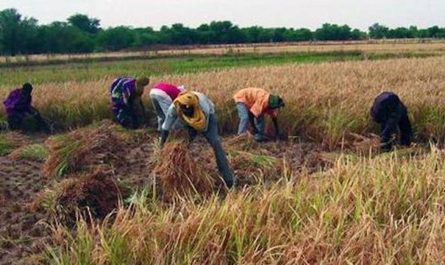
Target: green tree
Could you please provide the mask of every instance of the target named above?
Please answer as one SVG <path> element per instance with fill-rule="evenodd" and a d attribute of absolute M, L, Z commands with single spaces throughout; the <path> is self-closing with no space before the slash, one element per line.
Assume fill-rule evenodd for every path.
<path fill-rule="evenodd" d="M 391 29 L 389 30 L 388 35 L 389 38 L 413 38 L 412 32 L 407 28 L 405 27 L 397 27 L 399 28 Z"/>
<path fill-rule="evenodd" d="M 440 32 L 440 28 L 438 26 L 434 26 L 429 28 L 428 29 L 429 33 L 430 31 L 430 36 L 433 37 L 433 38 L 438 36 Z"/>
<path fill-rule="evenodd" d="M 308 41 L 312 40 L 313 36 L 313 35 L 312 31 L 306 28 L 302 28 L 300 29 L 289 29 L 287 30 L 285 35 L 286 41 Z"/>
<path fill-rule="evenodd" d="M 40 27 L 39 32 L 38 38 L 42 40 L 41 49 L 37 52 L 46 53 L 85 53 L 94 51 L 95 47 L 95 43 L 93 39 L 86 33 L 77 28 L 72 26 L 65 22 L 54 22 L 50 24 Z"/>
<path fill-rule="evenodd" d="M 321 28 L 317 29 L 315 32 L 315 38 L 318 40 L 347 40 L 351 39 L 351 28 L 347 25 L 339 26 L 336 24 L 334 24 L 324 23 Z"/>
<path fill-rule="evenodd" d="M 71 26 L 73 26 L 83 31 L 88 33 L 93 34 L 97 33 L 100 29 L 100 20 L 95 18 L 90 18 L 86 15 L 80 14 L 76 14 L 74 15 L 69 17 L 67 20 Z"/>
<path fill-rule="evenodd" d="M 6 9 L 1 11 L 0 12 L 0 35 L 1 45 L 2 49 L 1 52 L 7 54 L 14 55 L 18 53 L 24 53 L 31 52 L 32 44 L 35 40 L 37 32 L 37 20 L 30 18 L 26 18 L 22 19 L 22 16 L 18 13 L 16 9 Z"/>
<path fill-rule="evenodd" d="M 150 27 L 146 27 L 148 28 L 137 28 L 133 30 L 135 34 L 134 47 L 141 48 L 146 48 L 153 45 L 160 43 L 160 39 L 159 34 Z"/>
<path fill-rule="evenodd" d="M 162 27 L 161 30 L 161 34 L 164 35 L 164 39 L 167 40 L 168 45 L 169 44 L 176 45 L 188 45 L 196 43 L 198 43 L 198 39 L 199 39 L 198 35 L 196 31 L 190 28 L 186 27 L 185 28 L 183 24 L 178 23 L 174 24 L 170 27 L 170 28 L 166 26 Z"/>
<path fill-rule="evenodd" d="M 375 39 L 380 39 L 387 38 L 389 34 L 389 28 L 385 26 L 376 23 L 369 27 L 369 34 L 370 38 Z"/>
<path fill-rule="evenodd" d="M 221 44 L 242 43 L 244 42 L 244 36 L 242 32 L 238 27 L 234 25 L 229 21 L 214 21 L 210 23 L 209 28 L 213 32 L 214 42 L 213 43 Z"/>
<path fill-rule="evenodd" d="M 135 32 L 131 28 L 123 26 L 118 26 L 120 27 L 109 28 L 100 32 L 98 36 L 98 40 L 99 46 L 102 50 L 107 50 L 116 51 L 133 47 L 135 43 L 136 37 Z"/>
<path fill-rule="evenodd" d="M 361 31 L 358 29 L 354 29 L 353 31 L 352 29 L 351 35 L 351 39 L 354 40 L 363 40 L 367 38 L 368 37 L 366 32 Z"/>

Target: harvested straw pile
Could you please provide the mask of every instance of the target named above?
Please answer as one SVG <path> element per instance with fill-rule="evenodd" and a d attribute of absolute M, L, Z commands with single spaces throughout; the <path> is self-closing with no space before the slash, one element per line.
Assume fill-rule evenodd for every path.
<path fill-rule="evenodd" d="M 180 197 L 189 196 L 197 193 L 203 195 L 208 195 L 212 193 L 216 186 L 216 182 L 193 157 L 190 152 L 186 144 L 183 142 L 175 141 L 166 144 L 163 149 L 157 151 L 154 173 L 159 177 L 161 184 L 165 201 L 170 201 Z"/>
<path fill-rule="evenodd" d="M 263 143 L 258 143 L 246 136 L 238 136 L 231 138 L 224 142 L 225 150 L 229 153 L 229 157 L 232 166 L 237 176 L 237 183 L 243 185 L 249 185 L 266 182 L 265 183 L 277 181 L 285 174 L 288 176 L 293 173 L 303 172 L 312 173 L 332 166 L 331 161 L 327 160 L 321 155 L 322 151 L 321 145 L 310 143 L 297 143 L 290 141 L 274 141 Z"/>
<path fill-rule="evenodd" d="M 223 145 L 226 151 L 228 150 L 237 149 L 235 150 L 249 151 L 253 150 L 258 151 L 262 144 L 255 141 L 253 137 L 254 136 L 249 133 L 245 134 L 226 138 L 226 139 L 223 143 Z"/>
<path fill-rule="evenodd" d="M 127 196 L 128 191 L 118 185 L 113 176 L 111 170 L 99 167 L 92 173 L 75 178 L 68 179 L 57 186 L 61 189 L 55 189 L 56 194 L 55 198 L 56 212 L 60 221 L 67 224 L 74 224 L 78 213 L 85 217 L 91 217 L 95 219 L 103 219 L 119 206 L 120 199 Z"/>
<path fill-rule="evenodd" d="M 278 180 L 281 176 L 283 171 L 283 165 L 282 160 L 278 158 L 274 151 L 268 149 L 274 149 L 274 143 L 269 144 L 256 142 L 253 138 L 253 136 L 247 135 L 233 137 L 224 142 L 225 151 L 228 152 L 231 166 L 234 171 L 237 178 L 237 185 L 243 186 L 246 185 L 252 185 L 265 182 Z"/>
<path fill-rule="evenodd" d="M 283 170 L 283 164 L 281 160 L 275 157 L 267 155 L 259 155 L 252 153 L 244 151 L 229 151 L 229 156 L 231 165 L 236 175 L 237 179 L 237 185 L 241 186 L 248 185 L 252 185 L 260 183 L 264 183 L 278 180 L 281 178 Z"/>
<path fill-rule="evenodd" d="M 123 151 L 126 146 L 124 139 L 120 137 L 117 133 L 113 131 L 113 126 L 108 123 L 106 123 L 97 128 L 85 128 L 74 131 L 68 134 L 49 138 L 45 144 L 48 148 L 49 152 L 49 156 L 43 168 L 43 174 L 46 176 L 61 176 L 88 170 L 98 165 L 109 164 L 107 165 L 119 166 L 123 164 L 125 152 Z"/>
<path fill-rule="evenodd" d="M 366 136 L 353 133 L 348 134 L 352 137 L 352 140 L 345 146 L 349 149 L 350 149 L 359 154 L 375 154 L 379 153 L 380 147 L 380 139 L 378 135 L 372 134 L 366 135 Z"/>

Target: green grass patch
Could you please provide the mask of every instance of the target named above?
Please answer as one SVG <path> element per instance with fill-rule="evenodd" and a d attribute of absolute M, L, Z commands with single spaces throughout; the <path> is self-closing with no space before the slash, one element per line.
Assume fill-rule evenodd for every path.
<path fill-rule="evenodd" d="M 139 57 L 131 58 L 117 58 L 111 61 L 105 61 L 67 62 L 49 65 L 21 66 L 0 67 L 0 86 L 10 86 L 20 84 L 24 82 L 31 82 L 34 84 L 41 84 L 55 82 L 78 81 L 86 81 L 97 80 L 108 76 L 113 77 L 124 75 L 128 75 L 132 76 L 141 74 L 149 74 L 153 76 L 167 74 L 178 74 L 199 72 L 223 68 L 249 66 L 259 66 L 292 63 L 316 63 L 340 61 L 367 60 L 378 60 L 396 58 L 411 58 L 437 56 L 437 54 L 407 53 L 399 53 L 371 54 L 358 51 L 336 51 L 332 52 L 307 52 L 291 53 L 269 54 L 237 54 L 215 55 L 200 55 L 160 58 Z"/>
<path fill-rule="evenodd" d="M 2 156 L 6 155 L 12 151 L 14 149 L 15 145 L 5 134 L 0 134 L 0 156 Z"/>
<path fill-rule="evenodd" d="M 16 85 L 25 82 L 30 82 L 34 84 L 39 84 L 55 82 L 78 81 L 84 81 L 97 80 L 107 76 L 113 77 L 123 75 L 130 75 L 147 74 L 154 75 L 191 73 L 221 68 L 245 66 L 257 66 L 290 63 L 311 63 L 335 61 L 358 60 L 362 59 L 362 53 L 358 51 L 350 52 L 307 53 L 258 54 L 246 54 L 215 56 L 192 56 L 172 58 L 140 59 L 133 59 L 103 62 L 69 63 L 54 65 L 36 66 L 9 67 L 0 69 L 0 85 Z"/>
<path fill-rule="evenodd" d="M 74 138 L 67 134 L 64 134 L 51 137 L 49 144 L 57 153 L 53 156 L 51 160 L 47 162 L 48 167 L 47 171 L 50 172 L 54 172 L 57 177 L 61 177 L 65 175 L 69 170 L 73 163 L 73 157 L 75 153 L 79 151 L 84 143 L 80 140 Z M 50 175 L 49 173 L 46 175 Z"/>
<path fill-rule="evenodd" d="M 21 159 L 43 161 L 47 158 L 48 154 L 48 150 L 46 148 L 43 144 L 33 144 L 26 146 L 17 150 L 17 152 L 16 156 Z"/>

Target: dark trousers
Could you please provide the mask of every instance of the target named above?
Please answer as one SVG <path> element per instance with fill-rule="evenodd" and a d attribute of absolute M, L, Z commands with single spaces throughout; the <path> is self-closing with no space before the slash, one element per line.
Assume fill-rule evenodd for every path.
<path fill-rule="evenodd" d="M 400 144 L 408 147 L 411 143 L 411 139 L 413 134 L 411 124 L 408 116 L 407 109 L 401 102 L 397 102 L 381 108 L 378 119 L 374 118 L 381 126 L 380 137 L 381 137 L 382 149 L 386 151 L 390 150 L 392 147 L 392 136 L 397 133 L 398 129 L 400 132 Z"/>
<path fill-rule="evenodd" d="M 115 114 L 115 118 L 118 123 L 125 128 L 130 129 L 136 129 L 140 127 L 140 121 L 137 114 L 135 112 L 132 107 L 129 107 L 125 106 L 113 114 Z"/>
<path fill-rule="evenodd" d="M 50 129 L 47 123 L 42 117 L 38 111 L 34 108 L 24 111 L 15 111 L 8 113 L 7 118 L 8 124 L 10 129 L 13 130 L 20 130 L 25 128 L 23 121 L 27 115 L 30 115 L 36 121 L 37 125 L 37 129 L 41 131 L 50 132 Z"/>

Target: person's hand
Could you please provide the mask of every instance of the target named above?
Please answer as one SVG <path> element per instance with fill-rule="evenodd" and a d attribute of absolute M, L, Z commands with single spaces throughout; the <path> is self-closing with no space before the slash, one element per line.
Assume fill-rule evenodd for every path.
<path fill-rule="evenodd" d="M 168 137 L 169 133 L 170 132 L 166 130 L 162 130 L 161 133 L 159 141 L 160 147 L 160 148 L 164 148 L 163 147 Z"/>
<path fill-rule="evenodd" d="M 288 135 L 286 133 L 280 132 L 276 137 L 276 141 L 287 141 L 288 139 Z"/>

